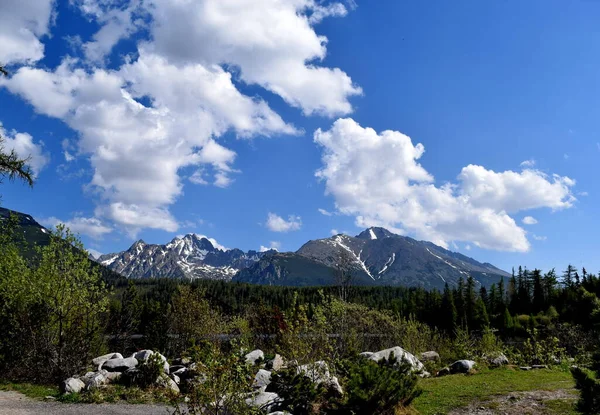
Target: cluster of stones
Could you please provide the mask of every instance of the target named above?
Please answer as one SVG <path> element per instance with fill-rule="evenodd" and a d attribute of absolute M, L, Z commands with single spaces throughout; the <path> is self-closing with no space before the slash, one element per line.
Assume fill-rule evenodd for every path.
<path fill-rule="evenodd" d="M 156 380 L 156 384 L 170 389 L 179 394 L 179 389 L 178 385 L 180 380 L 179 376 L 185 366 L 170 366 L 165 356 L 151 350 L 143 350 L 132 354 L 130 357 L 125 358 L 119 353 L 110 353 L 93 359 L 92 363 L 98 370 L 88 372 L 84 375 L 71 377 L 62 382 L 61 387 L 61 391 L 66 394 L 83 392 L 85 390 L 90 390 L 121 381 L 124 377 L 135 378 L 140 371 L 137 367 L 140 364 L 147 361 L 152 355 L 157 354 L 163 363 L 163 368 L 165 376 L 161 376 Z"/>
<path fill-rule="evenodd" d="M 112 353 L 97 357 L 92 362 L 97 369 L 80 376 L 74 376 L 67 379 L 62 383 L 62 392 L 67 394 L 80 392 L 102 387 L 129 378 L 134 379 L 140 372 L 139 365 L 146 361 L 156 353 L 162 361 L 164 372 L 156 381 L 156 385 L 168 388 L 179 394 L 179 385 L 200 375 L 196 370 L 196 365 L 188 359 L 175 359 L 170 366 L 164 356 L 151 350 L 143 350 L 133 354 L 125 359 L 120 353 Z M 272 373 L 285 368 L 286 364 L 280 355 L 275 355 L 273 359 L 266 361 L 263 351 L 255 350 L 245 355 L 246 363 L 253 366 L 259 365 L 253 384 L 253 391 L 249 393 L 246 401 L 248 405 L 259 407 L 267 413 L 278 415 L 285 414 L 278 410 L 282 400 L 276 393 L 267 391 L 271 381 Z M 331 374 L 328 364 L 322 360 L 308 364 L 296 366 L 297 373 L 305 375 L 316 385 L 322 385 L 331 393 L 338 396 L 342 396 L 344 391 L 337 377 Z M 397 363 L 408 363 L 414 372 L 424 377 L 429 375 L 421 361 L 413 355 L 400 347 L 395 347 L 381 351 L 360 353 L 364 358 L 377 362 L 383 359 L 392 359 Z M 440 359 L 436 352 L 426 352 L 421 357 L 425 360 Z"/>
<path fill-rule="evenodd" d="M 282 400 L 275 392 L 267 392 L 268 387 L 271 382 L 272 371 L 277 371 L 284 367 L 284 360 L 277 354 L 274 359 L 266 363 L 256 374 L 253 385 L 255 390 L 246 402 L 250 405 L 260 408 L 273 415 L 283 415 L 283 413 L 277 410 Z M 331 393 L 340 397 L 345 393 L 337 377 L 331 374 L 327 363 L 323 361 L 318 361 L 313 363 L 297 366 L 297 373 L 307 376 L 316 385 L 322 385 Z M 413 355 L 400 347 L 395 347 L 376 352 L 365 352 L 360 354 L 363 358 L 377 362 L 383 359 L 392 359 L 399 364 L 403 362 L 408 363 L 414 372 L 423 377 L 429 376 L 422 362 Z M 264 361 L 264 353 L 258 349 L 245 356 L 247 363 L 252 364 L 258 361 Z"/>

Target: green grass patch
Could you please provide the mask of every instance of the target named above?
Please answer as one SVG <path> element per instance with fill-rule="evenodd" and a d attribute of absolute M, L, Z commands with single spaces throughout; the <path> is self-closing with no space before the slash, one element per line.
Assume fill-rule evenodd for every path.
<path fill-rule="evenodd" d="M 0 381 L 0 391 L 12 391 L 19 392 L 31 398 L 36 399 L 42 399 L 47 396 L 58 397 L 59 395 L 59 391 L 57 387 L 53 386 L 38 385 L 27 383 L 14 383 L 10 382 Z"/>
<path fill-rule="evenodd" d="M 575 410 L 576 399 L 570 400 L 560 399 L 558 400 L 550 400 L 545 402 L 544 405 L 548 410 L 550 414 L 555 415 L 577 415 L 580 413 Z"/>
<path fill-rule="evenodd" d="M 483 369 L 479 372 L 472 375 L 453 375 L 437 378 L 423 379 L 420 383 L 424 393 L 414 401 L 414 408 L 422 415 L 429 415 L 444 414 L 453 409 L 466 406 L 475 401 L 485 401 L 497 395 L 504 395 L 515 392 L 538 390 L 553 390 L 574 388 L 574 382 L 570 373 L 566 371 L 554 370 L 542 370 L 522 371 L 517 368 L 502 368 L 498 369 Z"/>

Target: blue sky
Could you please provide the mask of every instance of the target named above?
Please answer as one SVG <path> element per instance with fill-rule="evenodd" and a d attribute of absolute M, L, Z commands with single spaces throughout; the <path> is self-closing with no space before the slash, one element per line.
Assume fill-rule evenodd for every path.
<path fill-rule="evenodd" d="M 0 3 L 0 58 L 11 74 L 0 82 L 1 121 L 7 147 L 31 158 L 39 177 L 33 190 L 14 182 L 2 184 L 2 206 L 29 213 L 47 226 L 63 221 L 79 232 L 87 248 L 104 253 L 124 250 L 139 237 L 150 243 L 165 243 L 177 235 L 193 232 L 211 236 L 225 246 L 246 249 L 274 246 L 281 250 L 297 250 L 305 241 L 341 232 L 356 234 L 368 226 L 382 226 L 419 239 L 426 239 L 506 269 L 517 266 L 564 269 L 569 262 L 596 273 L 600 267 L 597 252 L 600 138 L 599 98 L 600 32 L 597 23 L 599 2 L 528 1 L 486 2 L 324 2 L 309 0 L 132 0 L 10 1 Z"/>

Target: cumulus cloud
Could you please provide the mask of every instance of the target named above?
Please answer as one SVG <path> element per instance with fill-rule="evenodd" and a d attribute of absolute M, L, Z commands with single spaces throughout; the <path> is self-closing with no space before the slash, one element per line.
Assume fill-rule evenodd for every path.
<path fill-rule="evenodd" d="M 232 65 L 239 68 L 241 79 L 246 83 L 259 85 L 282 97 L 288 104 L 300 108 L 306 114 L 321 113 L 326 115 L 347 114 L 353 110 L 348 98 L 362 93 L 347 74 L 338 68 L 328 68 L 317 64 L 326 57 L 326 38 L 317 34 L 312 26 L 326 16 L 341 16 L 346 14 L 345 6 L 335 3 L 323 7 L 320 1 L 312 0 L 209 0 L 189 1 L 155 0 L 151 12 L 154 18 L 152 28 L 153 50 L 173 61 Z"/>
<path fill-rule="evenodd" d="M 522 219 L 522 222 L 527 225 L 533 225 L 538 223 L 538 222 L 534 217 L 530 216 L 527 216 Z"/>
<path fill-rule="evenodd" d="M 469 165 L 461 170 L 457 182 L 435 185 L 433 176 L 418 162 L 426 150 L 422 144 L 414 144 L 408 136 L 396 131 L 385 131 L 378 133 L 372 129 L 362 127 L 352 119 L 338 119 L 327 132 L 320 129 L 315 132 L 314 139 L 322 148 L 322 168 L 316 172 L 317 177 L 325 182 L 326 192 L 334 197 L 338 211 L 343 214 L 355 216 L 357 226 L 384 226 L 397 233 L 412 233 L 419 237 L 447 247 L 453 240 L 471 243 L 481 248 L 525 252 L 531 248 L 525 232 L 509 214 L 543 206 L 555 210 L 572 207 L 575 199 L 570 189 L 576 184 L 571 178 L 554 175 L 550 177 L 537 170 L 526 169 L 521 172 L 495 172 L 478 165 Z"/>
<path fill-rule="evenodd" d="M 9 1 L 0 1 L 0 64 L 5 65 L 16 63 L 34 63 L 44 57 L 44 46 L 40 40 L 44 36 L 49 34 L 55 0 L 31 0 Z"/>
<path fill-rule="evenodd" d="M 260 98 L 243 95 L 235 83 L 255 84 L 277 95 L 306 114 L 336 115 L 352 112 L 350 98 L 362 92 L 342 69 L 327 67 L 323 62 L 327 52 L 327 39 L 316 32 L 315 26 L 325 17 L 344 16 L 348 11 L 342 3 L 311 0 L 216 0 L 182 1 L 160 0 L 70 0 L 71 4 L 100 28 L 90 37 L 76 42 L 86 55 L 82 60 L 66 57 L 56 68 L 22 67 L 7 79 L 0 79 L 0 84 L 29 102 L 37 113 L 60 119 L 78 133 L 76 148 L 63 149 L 65 160 L 70 161 L 75 154 L 90 161 L 93 171 L 92 179 L 87 188 L 99 196 L 98 217 L 112 220 L 125 227 L 133 234 L 146 227 L 171 231 L 178 226 L 168 209 L 183 192 L 183 171 L 193 171 L 187 178 L 190 183 L 229 187 L 234 179 L 236 153 L 219 142 L 219 138 L 230 131 L 240 139 L 300 134 L 295 127 L 287 123 Z M 0 6 L 0 29 L 0 58 L 11 55 L 2 36 L 7 32 L 25 33 L 33 46 L 29 51 L 20 46 L 16 49 L 22 55 L 10 57 L 9 61 L 32 62 L 43 57 L 43 46 L 38 39 L 48 33 L 53 2 L 45 0 L 27 0 L 25 4 Z M 117 43 L 139 32 L 136 50 L 114 69 L 105 69 L 104 64 Z"/>
<path fill-rule="evenodd" d="M 85 16 L 91 20 L 95 20 L 101 27 L 92 37 L 92 40 L 82 44 L 81 46 L 87 59 L 93 63 L 102 63 L 107 55 L 119 41 L 130 36 L 141 28 L 143 24 L 143 19 L 147 14 L 141 0 L 132 0 L 122 8 L 121 2 L 118 3 L 113 0 L 71 0 L 71 3 L 77 6 Z"/>
<path fill-rule="evenodd" d="M 53 72 L 32 68 L 22 68 L 8 80 L 3 81 L 9 90 L 27 99 L 38 112 L 63 119 L 80 134 L 78 149 L 81 154 L 89 154 L 94 173 L 91 185 L 99 190 L 108 204 L 106 216 L 125 226 L 158 228 L 170 231 L 176 229 L 175 222 L 166 209 L 183 192 L 179 172 L 182 167 L 210 165 L 214 172 L 213 184 L 222 187 L 229 185 L 235 153 L 216 142 L 213 138 L 233 129 L 241 139 L 257 135 L 294 134 L 296 130 L 286 123 L 262 101 L 244 96 L 233 85 L 230 74 L 219 67 L 206 68 L 198 63 L 176 67 L 159 56 L 142 53 L 136 62 L 125 65 L 116 72 L 97 69 L 90 74 L 75 66 L 75 61 L 67 59 Z M 136 98 L 152 96 L 152 107 L 143 106 Z M 149 220 L 149 217 L 135 216 L 136 212 L 152 212 L 151 217 L 160 217 L 158 221 Z M 202 176 L 196 175 L 190 179 L 198 184 Z"/>
<path fill-rule="evenodd" d="M 259 251 L 261 252 L 265 252 L 270 250 L 274 250 L 279 251 L 281 247 L 281 242 L 275 241 L 271 241 L 268 246 L 261 245 Z"/>
<path fill-rule="evenodd" d="M 102 221 L 96 218 L 89 218 L 78 216 L 76 216 L 69 220 L 61 220 L 55 217 L 46 218 L 39 221 L 44 225 L 50 227 L 55 227 L 60 224 L 64 225 L 72 231 L 73 233 L 88 236 L 94 239 L 100 239 L 105 235 L 112 232 L 112 228 L 102 223 Z"/>
<path fill-rule="evenodd" d="M 3 147 L 7 152 L 14 151 L 22 159 L 28 159 L 28 164 L 35 176 L 38 176 L 40 172 L 49 162 L 49 156 L 44 152 L 43 143 L 34 143 L 33 138 L 29 133 L 20 133 L 15 131 L 9 132 L 3 129 L 2 123 L 0 123 L 0 136 L 3 140 Z"/>
<path fill-rule="evenodd" d="M 333 214 L 333 213 L 321 208 L 318 209 L 319 213 L 320 213 L 325 216 L 332 216 Z"/>
<path fill-rule="evenodd" d="M 547 239 L 547 237 L 545 236 L 539 236 L 535 234 L 532 235 L 532 236 L 534 240 L 541 241 L 546 241 Z"/>
<path fill-rule="evenodd" d="M 276 232 L 286 232 L 299 230 L 302 225 L 301 217 L 293 215 L 289 215 L 287 220 L 276 214 L 272 213 L 268 213 L 268 219 L 267 217 L 266 227 L 270 230 Z"/>

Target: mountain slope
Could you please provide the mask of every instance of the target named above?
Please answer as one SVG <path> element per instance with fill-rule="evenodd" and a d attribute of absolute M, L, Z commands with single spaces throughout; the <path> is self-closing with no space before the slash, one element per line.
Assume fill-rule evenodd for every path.
<path fill-rule="evenodd" d="M 482 285 L 488 286 L 509 274 L 489 264 L 483 264 L 463 255 L 449 251 L 434 244 L 394 234 L 383 228 L 370 228 L 356 236 L 338 235 L 329 238 L 309 241 L 293 254 L 286 254 L 285 262 L 277 255 L 265 257 L 260 263 L 240 272 L 233 280 L 263 284 L 292 285 L 309 285 L 332 284 L 334 280 L 333 276 L 341 255 L 345 255 L 352 265 L 355 285 L 400 285 L 442 289 L 446 283 L 456 285 L 459 279 L 471 276 Z M 310 273 L 301 271 L 299 266 L 307 261 L 324 266 L 314 278 Z M 305 279 L 299 281 L 300 275 L 305 275 Z"/>
<path fill-rule="evenodd" d="M 0 220 L 5 221 L 12 217 L 16 218 L 15 225 L 15 242 L 17 242 L 24 257 L 35 264 L 37 255 L 36 247 L 43 247 L 50 244 L 51 232 L 36 221 L 30 215 L 0 207 Z M 122 276 L 99 264 L 90 257 L 92 267 L 97 267 L 104 281 L 112 285 L 123 281 Z"/>
<path fill-rule="evenodd" d="M 175 238 L 167 245 L 147 244 L 141 240 L 137 241 L 127 250 L 119 253 L 103 255 L 97 259 L 98 262 L 128 278 L 178 278 L 197 279 L 195 278 L 229 280 L 240 270 L 247 267 L 258 261 L 265 254 L 254 251 L 244 252 L 238 249 L 223 249 L 214 246 L 210 240 L 202 235 L 188 234 L 181 238 Z"/>

